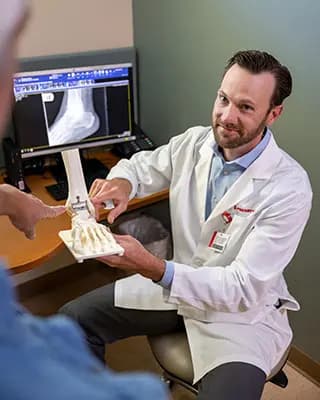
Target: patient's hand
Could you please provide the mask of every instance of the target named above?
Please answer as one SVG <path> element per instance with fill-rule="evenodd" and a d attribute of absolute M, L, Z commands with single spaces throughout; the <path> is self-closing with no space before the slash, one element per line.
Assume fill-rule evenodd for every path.
<path fill-rule="evenodd" d="M 38 222 L 43 219 L 56 217 L 65 212 L 65 206 L 50 206 L 45 204 L 38 198 L 30 194 L 25 193 L 10 185 L 6 184 L 0 184 L 0 215 L 7 215 L 14 226 L 19 230 L 23 232 L 28 239 L 35 239 L 35 227 Z"/>

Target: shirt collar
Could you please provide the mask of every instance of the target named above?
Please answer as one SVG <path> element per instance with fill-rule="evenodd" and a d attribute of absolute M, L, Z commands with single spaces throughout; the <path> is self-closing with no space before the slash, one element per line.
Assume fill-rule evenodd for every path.
<path fill-rule="evenodd" d="M 229 165 L 236 164 L 241 167 L 245 169 L 247 169 L 254 160 L 260 156 L 260 155 L 264 150 L 267 146 L 270 140 L 271 136 L 271 132 L 267 127 L 266 129 L 262 139 L 251 151 L 236 159 L 231 161 L 225 161 L 223 155 L 218 146 L 217 143 L 214 143 L 213 148 L 215 155 L 219 157 L 223 162 L 225 164 Z"/>

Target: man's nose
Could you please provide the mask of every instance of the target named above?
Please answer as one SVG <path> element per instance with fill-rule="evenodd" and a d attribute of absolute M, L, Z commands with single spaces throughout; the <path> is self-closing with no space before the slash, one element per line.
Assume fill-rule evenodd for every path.
<path fill-rule="evenodd" d="M 221 113 L 220 119 L 223 124 L 236 124 L 238 119 L 238 111 L 237 109 L 234 105 L 230 104 L 229 104 L 225 107 L 224 107 Z"/>

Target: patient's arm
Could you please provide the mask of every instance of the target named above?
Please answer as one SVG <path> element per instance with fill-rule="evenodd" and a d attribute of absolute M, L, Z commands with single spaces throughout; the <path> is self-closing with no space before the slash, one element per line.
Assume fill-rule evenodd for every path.
<path fill-rule="evenodd" d="M 53 218 L 65 212 L 65 207 L 61 206 L 49 206 L 43 203 L 41 200 L 30 194 L 25 193 L 10 185 L 6 184 L 0 184 L 0 215 L 7 215 L 14 226 L 19 230 L 23 232 L 28 239 L 35 239 L 35 227 L 38 221 L 45 218 Z"/>

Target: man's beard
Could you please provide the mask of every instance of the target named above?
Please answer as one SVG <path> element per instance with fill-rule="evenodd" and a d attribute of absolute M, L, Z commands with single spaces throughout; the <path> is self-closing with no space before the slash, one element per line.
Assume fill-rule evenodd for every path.
<path fill-rule="evenodd" d="M 225 125 L 221 124 L 218 119 L 216 121 L 213 126 L 213 131 L 216 143 L 223 148 L 227 148 L 231 149 L 233 148 L 237 148 L 246 144 L 247 144 L 259 136 L 265 130 L 266 122 L 267 118 L 264 118 L 262 122 L 258 126 L 257 128 L 251 131 L 247 131 L 243 128 L 242 124 L 237 125 L 233 124 L 229 124 Z M 232 129 L 239 134 L 234 138 L 230 139 L 222 137 L 218 132 L 219 127 L 223 129 L 224 128 Z"/>

